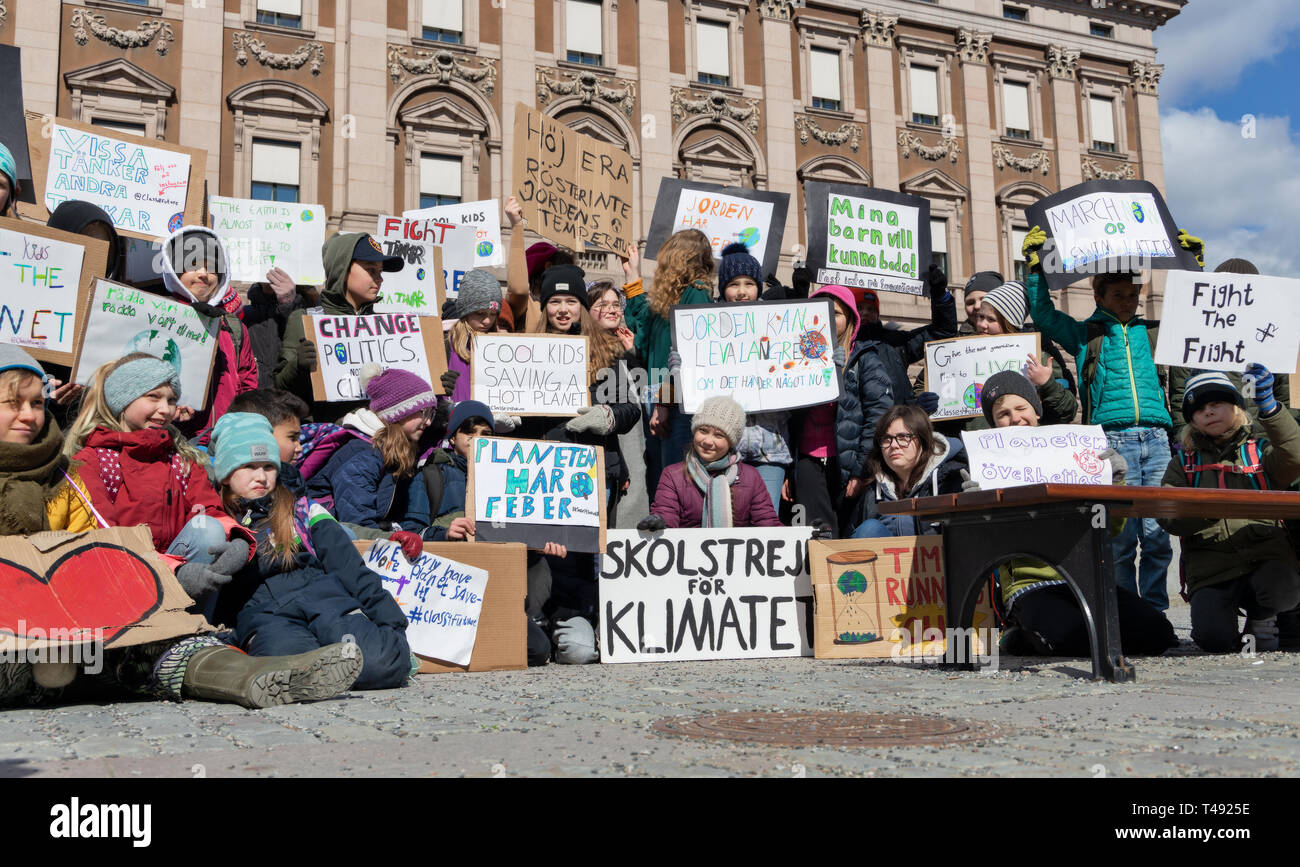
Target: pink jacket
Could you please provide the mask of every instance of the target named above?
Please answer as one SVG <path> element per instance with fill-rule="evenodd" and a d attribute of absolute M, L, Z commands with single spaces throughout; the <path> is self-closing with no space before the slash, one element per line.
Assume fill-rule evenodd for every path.
<path fill-rule="evenodd" d="M 668 528 L 701 528 L 704 503 L 703 491 L 686 475 L 684 463 L 676 463 L 663 471 L 651 510 L 652 514 L 662 517 Z M 732 487 L 733 527 L 783 527 L 773 508 L 770 496 L 757 469 L 741 462 L 738 476 Z"/>

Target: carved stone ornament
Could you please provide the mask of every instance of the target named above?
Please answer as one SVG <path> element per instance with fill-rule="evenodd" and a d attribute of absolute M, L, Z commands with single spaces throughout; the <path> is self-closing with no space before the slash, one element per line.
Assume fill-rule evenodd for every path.
<path fill-rule="evenodd" d="M 785 21 L 792 21 L 795 4 L 792 0 L 759 0 L 759 12 L 762 17 Z"/>
<path fill-rule="evenodd" d="M 394 83 L 400 83 L 407 74 L 436 76 L 441 84 L 447 85 L 454 79 L 462 81 L 474 87 L 487 96 L 493 96 L 498 72 L 495 59 L 479 57 L 474 58 L 480 65 L 474 66 L 464 62 L 455 54 L 444 49 L 434 51 L 416 50 L 413 57 L 408 56 L 406 46 L 390 45 L 388 49 L 388 63 L 390 75 Z"/>
<path fill-rule="evenodd" d="M 1158 94 L 1158 85 L 1163 72 L 1164 66 L 1156 63 L 1141 61 L 1134 61 L 1131 66 L 1131 79 L 1135 92 L 1154 95 Z"/>
<path fill-rule="evenodd" d="M 795 128 L 800 132 L 799 139 L 801 144 L 807 145 L 811 137 L 820 143 L 838 147 L 848 143 L 851 149 L 856 152 L 860 148 L 861 132 L 858 126 L 852 123 L 844 123 L 834 130 L 825 130 L 810 117 L 803 115 L 797 115 L 794 120 Z"/>
<path fill-rule="evenodd" d="M 1136 175 L 1132 163 L 1125 163 L 1120 169 L 1113 171 L 1104 171 L 1095 159 L 1084 157 L 1082 161 L 1082 172 L 1084 180 L 1098 179 L 1103 180 L 1136 180 Z"/>
<path fill-rule="evenodd" d="M 1068 49 L 1060 45 L 1049 45 L 1046 52 L 1050 77 L 1060 79 L 1075 79 L 1080 54 L 1078 50 Z"/>
<path fill-rule="evenodd" d="M 554 95 L 578 95 L 584 104 L 589 105 L 598 99 L 618 107 L 629 118 L 633 117 L 636 97 L 636 85 L 632 82 L 624 82 L 614 78 L 599 76 L 589 71 L 569 72 L 539 68 L 537 72 L 537 96 L 539 105 L 546 105 Z"/>
<path fill-rule="evenodd" d="M 1026 157 L 1018 157 L 1009 149 L 1000 144 L 994 143 L 992 147 L 992 153 L 995 159 L 995 164 L 998 169 L 1009 167 L 1025 172 L 1030 172 L 1039 168 L 1044 176 L 1050 172 L 1051 160 L 1050 154 L 1044 151 L 1038 151 Z"/>
<path fill-rule="evenodd" d="M 915 153 L 921 158 L 928 161 L 938 161 L 947 156 L 953 164 L 957 163 L 960 150 L 960 144 L 954 136 L 944 136 L 939 144 L 934 146 L 927 146 L 921 138 L 907 130 L 899 130 L 898 141 L 904 159 L 910 158 L 911 154 Z"/>
<path fill-rule="evenodd" d="M 673 120 L 679 122 L 692 115 L 706 115 L 711 117 L 713 121 L 719 122 L 725 118 L 741 123 L 753 134 L 757 134 L 759 129 L 759 105 L 757 99 L 747 98 L 731 98 L 720 92 L 711 92 L 695 99 L 692 91 L 682 88 L 673 88 L 671 96 L 670 104 Z"/>
<path fill-rule="evenodd" d="M 274 53 L 269 51 L 264 41 L 245 31 L 234 34 L 235 61 L 242 66 L 247 65 L 250 53 L 262 65 L 272 69 L 281 70 L 299 69 L 310 62 L 312 76 L 319 75 L 324 61 L 324 49 L 322 44 L 314 41 L 305 43 L 291 53 Z"/>
<path fill-rule="evenodd" d="M 898 20 L 898 16 L 890 16 L 883 13 L 863 10 L 860 15 L 860 28 L 863 38 L 867 44 L 888 47 L 894 46 L 895 30 Z"/>
<path fill-rule="evenodd" d="M 969 28 L 962 27 L 957 30 L 956 41 L 959 47 L 959 56 L 962 61 L 968 63 L 987 63 L 989 45 L 992 38 L 992 33 L 973 30 Z"/>
<path fill-rule="evenodd" d="M 83 8 L 75 10 L 69 24 L 74 30 L 74 39 L 78 45 L 86 45 L 92 33 L 99 40 L 124 49 L 147 47 L 157 39 L 155 49 L 160 56 L 166 56 L 169 45 L 175 38 L 170 23 L 157 19 L 142 20 L 135 30 L 124 30 L 109 26 L 104 15 Z"/>
<path fill-rule="evenodd" d="M 0 29 L 7 23 L 8 10 L 5 0 L 0 0 Z"/>

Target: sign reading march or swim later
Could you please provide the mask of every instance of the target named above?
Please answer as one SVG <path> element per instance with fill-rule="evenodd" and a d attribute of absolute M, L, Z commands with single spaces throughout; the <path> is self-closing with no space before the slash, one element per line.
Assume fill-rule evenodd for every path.
<path fill-rule="evenodd" d="M 807 266 L 815 275 L 815 282 L 917 295 L 922 294 L 931 254 L 929 203 L 925 198 L 853 184 L 810 182 L 804 184 L 809 244 Z"/>
<path fill-rule="evenodd" d="M 364 399 L 366 395 L 360 384 L 359 375 L 361 368 L 368 363 L 376 363 L 385 369 L 398 368 L 414 373 L 430 384 L 435 393 L 442 393 L 440 378 L 446 367 L 445 347 L 440 319 L 399 313 L 377 314 L 364 316 L 338 315 L 320 313 L 305 316 L 309 323 L 305 333 L 317 346 L 319 363 L 311 375 L 314 399 L 321 401 L 347 401 Z"/>
<path fill-rule="evenodd" d="M 963 337 L 925 343 L 925 389 L 939 395 L 939 406 L 930 417 L 937 420 L 978 417 L 982 415 L 981 394 L 984 383 L 995 373 L 1007 370 L 1022 371 L 1031 354 L 1037 359 L 1040 354 L 1040 337 L 1037 331 L 1002 335 Z"/>
<path fill-rule="evenodd" d="M 1274 373 L 1295 373 L 1300 345 L 1300 280 L 1258 275 L 1172 271 L 1167 277 L 1158 340 L 1154 356 L 1155 363 L 1189 368 L 1241 372 L 1251 363 L 1260 363 Z"/>
<path fill-rule="evenodd" d="M 475 336 L 471 375 L 471 397 L 486 404 L 494 414 L 565 416 L 576 415 L 581 407 L 591 406 L 588 384 L 588 337 L 567 335 L 522 335 L 489 333 Z"/>
<path fill-rule="evenodd" d="M 1104 432 L 1098 425 L 1052 425 L 1040 427 L 1012 427 L 962 432 L 962 439 L 969 455 L 970 477 L 986 490 L 1037 484 L 1073 484 L 1108 485 L 1112 483 L 1111 464 L 1098 456 L 1110 447 Z"/>
<path fill-rule="evenodd" d="M 762 266 L 763 274 L 773 274 L 777 268 L 789 202 L 789 194 L 664 177 L 661 181 L 644 253 L 646 259 L 655 259 L 659 249 L 669 236 L 684 229 L 698 229 L 709 238 L 715 259 L 720 257 L 722 249 L 732 242 L 743 242 Z"/>
<path fill-rule="evenodd" d="M 813 594 L 808 569 L 807 547 L 812 533 L 808 527 L 788 528 L 721 528 L 670 530 L 652 535 L 632 530 L 611 531 L 602 556 L 599 589 L 602 662 L 610 663 L 813 656 Z"/>

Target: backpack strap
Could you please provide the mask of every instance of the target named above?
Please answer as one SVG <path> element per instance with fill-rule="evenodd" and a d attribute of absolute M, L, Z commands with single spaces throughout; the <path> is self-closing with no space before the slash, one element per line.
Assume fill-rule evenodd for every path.
<path fill-rule="evenodd" d="M 242 326 L 242 321 L 237 313 L 226 313 L 221 318 L 222 327 L 230 333 L 232 340 L 236 362 L 238 358 L 241 348 L 244 330 Z"/>
<path fill-rule="evenodd" d="M 1086 340 L 1084 352 L 1084 361 L 1079 371 L 1079 395 L 1083 405 L 1082 424 L 1091 424 L 1091 385 L 1095 381 L 1099 364 L 1100 351 L 1105 339 L 1106 328 L 1103 323 L 1092 320 L 1086 320 Z"/>

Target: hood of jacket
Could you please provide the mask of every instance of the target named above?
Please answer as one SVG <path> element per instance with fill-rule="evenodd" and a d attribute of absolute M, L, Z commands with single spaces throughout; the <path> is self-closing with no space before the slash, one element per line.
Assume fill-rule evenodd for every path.
<path fill-rule="evenodd" d="M 836 284 L 829 284 L 818 287 L 809 294 L 809 299 L 823 295 L 830 296 L 842 302 L 848 310 L 852 324 L 853 339 L 850 343 L 856 342 L 861 324 L 861 319 L 856 307 L 856 300 L 851 290 L 846 287 Z"/>
<path fill-rule="evenodd" d="M 372 411 L 366 408 L 360 408 L 345 415 L 340 423 L 343 427 L 354 429 L 372 439 L 381 430 L 385 427 L 385 423 Z"/>
<path fill-rule="evenodd" d="M 136 461 L 145 462 L 165 458 L 169 460 L 174 448 L 173 435 L 170 428 L 155 428 L 126 432 L 115 431 L 100 426 L 92 431 L 86 439 L 83 448 L 103 448 L 121 452 Z"/>
<path fill-rule="evenodd" d="M 467 471 L 467 460 L 449 447 L 447 448 L 440 448 L 433 451 L 429 459 L 429 463 L 433 465 L 447 464 L 455 467 L 463 471 Z"/>
<path fill-rule="evenodd" d="M 85 227 L 94 222 L 102 222 L 108 226 L 110 234 L 107 278 L 115 280 L 120 280 L 119 237 L 109 215 L 99 207 L 89 202 L 77 200 L 67 200 L 58 205 L 47 222 L 48 227 L 76 234 L 83 234 Z"/>
<path fill-rule="evenodd" d="M 200 226 L 184 226 L 169 236 L 163 246 L 164 251 L 162 277 L 165 286 L 170 293 L 193 304 L 198 302 L 191 292 L 182 285 L 179 275 L 175 273 L 166 257 L 166 253 L 174 242 L 186 233 L 202 234 L 212 238 L 216 242 L 220 258 L 220 269 L 218 286 L 206 303 L 215 307 L 227 307 L 233 297 L 237 299 L 237 294 L 230 280 L 230 261 L 226 250 L 219 236 L 210 229 Z"/>
<path fill-rule="evenodd" d="M 937 434 L 936 441 L 940 448 L 927 462 L 924 472 L 912 490 L 916 491 L 926 485 L 936 486 L 938 470 L 945 462 L 959 454 L 964 448 L 962 441 Z M 896 490 L 893 475 L 883 468 L 876 476 L 876 482 L 882 494 L 879 500 L 899 500 L 900 496 Z M 932 493 L 939 493 L 935 489 Z"/>
<path fill-rule="evenodd" d="M 326 313 L 350 315 L 366 315 L 373 312 L 373 302 L 355 311 L 346 296 L 346 285 L 356 244 L 366 233 L 339 233 L 328 239 L 322 247 L 322 260 L 327 277 L 320 294 L 320 305 Z"/>

